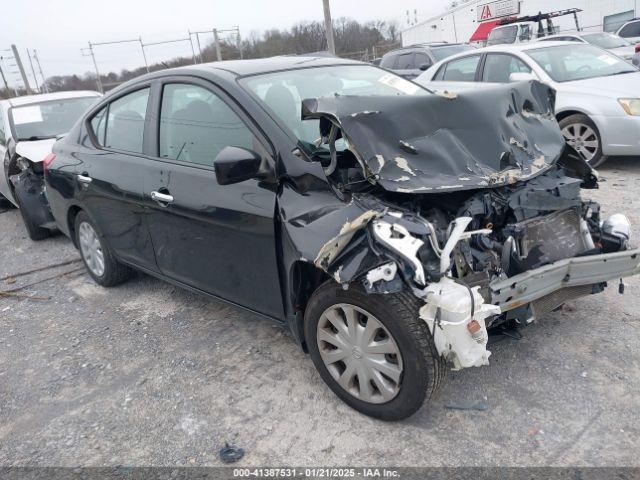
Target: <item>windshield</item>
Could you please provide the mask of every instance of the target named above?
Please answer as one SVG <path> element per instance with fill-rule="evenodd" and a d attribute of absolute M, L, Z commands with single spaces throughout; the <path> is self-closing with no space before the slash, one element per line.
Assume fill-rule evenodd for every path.
<path fill-rule="evenodd" d="M 50 138 L 67 133 L 84 112 L 97 100 L 97 96 L 70 98 L 30 104 L 12 108 L 10 112 L 11 123 L 17 140 L 36 140 Z"/>
<path fill-rule="evenodd" d="M 436 47 L 432 47 L 431 50 L 432 55 L 435 57 L 436 61 L 439 61 L 454 55 L 467 51 L 476 49 L 469 45 L 452 45 L 450 46 Z"/>
<path fill-rule="evenodd" d="M 349 65 L 293 70 L 254 76 L 243 79 L 241 83 L 256 97 L 259 102 L 269 110 L 294 133 L 298 140 L 308 144 L 314 143 L 319 137 L 319 120 L 301 120 L 301 100 L 336 95 L 353 96 L 429 95 L 429 91 L 418 85 L 394 74 L 372 66 L 362 65 Z"/>
<path fill-rule="evenodd" d="M 572 44 L 531 50 L 526 52 L 554 81 L 564 82 L 637 72 L 635 68 L 623 60 L 599 48 L 585 44 Z"/>
<path fill-rule="evenodd" d="M 628 46 L 632 45 L 628 41 L 616 35 L 608 33 L 593 33 L 595 34 L 584 35 L 583 38 L 585 40 L 589 43 L 605 49 L 610 49 Z"/>
<path fill-rule="evenodd" d="M 503 27 L 499 27 L 492 30 L 487 41 L 487 45 L 510 44 L 515 43 L 517 37 L 518 27 L 514 25 L 514 26 Z"/>

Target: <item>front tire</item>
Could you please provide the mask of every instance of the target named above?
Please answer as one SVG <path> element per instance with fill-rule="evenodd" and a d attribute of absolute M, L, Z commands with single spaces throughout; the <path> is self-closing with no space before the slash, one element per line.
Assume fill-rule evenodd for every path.
<path fill-rule="evenodd" d="M 133 273 L 132 269 L 118 262 L 109 247 L 104 238 L 86 213 L 81 211 L 76 217 L 75 222 L 75 228 L 76 244 L 80 251 L 82 259 L 89 274 L 98 284 L 104 287 L 111 287 L 122 283 L 129 279 Z"/>
<path fill-rule="evenodd" d="M 416 412 L 438 389 L 445 373 L 445 362 L 438 354 L 427 324 L 419 318 L 420 301 L 411 294 L 406 292 L 391 294 L 368 294 L 356 287 L 346 290 L 331 280 L 318 288 L 309 301 L 305 314 L 305 337 L 311 357 L 322 378 L 337 396 L 354 409 L 368 416 L 389 421 L 405 419 Z"/>
<path fill-rule="evenodd" d="M 607 159 L 603 154 L 601 135 L 596 125 L 588 116 L 581 114 L 575 114 L 562 119 L 559 124 L 563 135 L 567 143 L 576 150 L 581 157 L 593 168 L 595 168 L 603 164 Z"/>

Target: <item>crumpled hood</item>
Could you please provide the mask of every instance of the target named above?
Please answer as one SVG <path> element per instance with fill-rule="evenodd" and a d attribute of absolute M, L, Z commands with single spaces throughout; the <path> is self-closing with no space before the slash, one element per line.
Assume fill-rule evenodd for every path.
<path fill-rule="evenodd" d="M 304 100 L 302 110 L 303 119 L 326 119 L 339 125 L 352 150 L 359 156 L 367 174 L 375 176 L 377 182 L 388 191 L 411 193 L 424 193 L 471 189 L 506 185 L 538 175 L 553 165 L 563 152 L 565 143 L 554 116 L 555 90 L 537 81 L 531 81 L 450 95 L 398 96 L 389 97 L 373 96 L 338 96 Z"/>
<path fill-rule="evenodd" d="M 16 144 L 15 150 L 17 154 L 33 162 L 42 162 L 46 156 L 52 152 L 52 148 L 57 139 L 52 137 L 51 139 L 47 139 L 32 141 L 21 141 Z"/>

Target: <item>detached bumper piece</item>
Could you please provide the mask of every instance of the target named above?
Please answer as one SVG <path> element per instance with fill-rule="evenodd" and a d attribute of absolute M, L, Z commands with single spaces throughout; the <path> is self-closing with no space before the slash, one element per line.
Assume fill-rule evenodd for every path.
<path fill-rule="evenodd" d="M 19 174 L 11 176 L 10 179 L 14 187 L 15 196 L 21 208 L 31 221 L 33 225 L 47 229 L 55 228 L 55 221 L 52 215 L 45 193 L 45 187 L 43 177 L 29 170 L 25 170 Z"/>
<path fill-rule="evenodd" d="M 530 305 L 532 306 L 533 314 L 531 320 L 557 307 L 568 300 L 593 293 L 600 293 L 602 283 L 612 280 L 640 274 L 640 249 L 612 253 L 564 259 L 542 267 L 522 273 L 507 279 L 493 281 L 490 285 L 492 304 L 500 307 L 502 312 L 506 312 Z"/>

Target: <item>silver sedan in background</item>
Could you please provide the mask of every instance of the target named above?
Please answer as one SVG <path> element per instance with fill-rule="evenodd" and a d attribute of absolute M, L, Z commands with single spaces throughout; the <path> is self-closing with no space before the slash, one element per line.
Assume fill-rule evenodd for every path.
<path fill-rule="evenodd" d="M 556 115 L 566 140 L 594 167 L 603 163 L 608 156 L 640 156 L 640 71 L 636 67 L 607 51 L 592 45 L 564 42 L 535 42 L 527 44 L 498 45 L 454 56 L 438 63 L 418 77 L 415 81 L 433 90 L 455 92 L 480 88 L 490 88 L 494 85 L 517 81 L 538 80 L 553 87 L 557 92 Z"/>
<path fill-rule="evenodd" d="M 635 45 L 618 35 L 606 32 L 568 32 L 541 38 L 537 40 L 538 42 L 563 41 L 591 44 L 606 50 L 628 61 L 633 61 L 636 51 Z"/>

